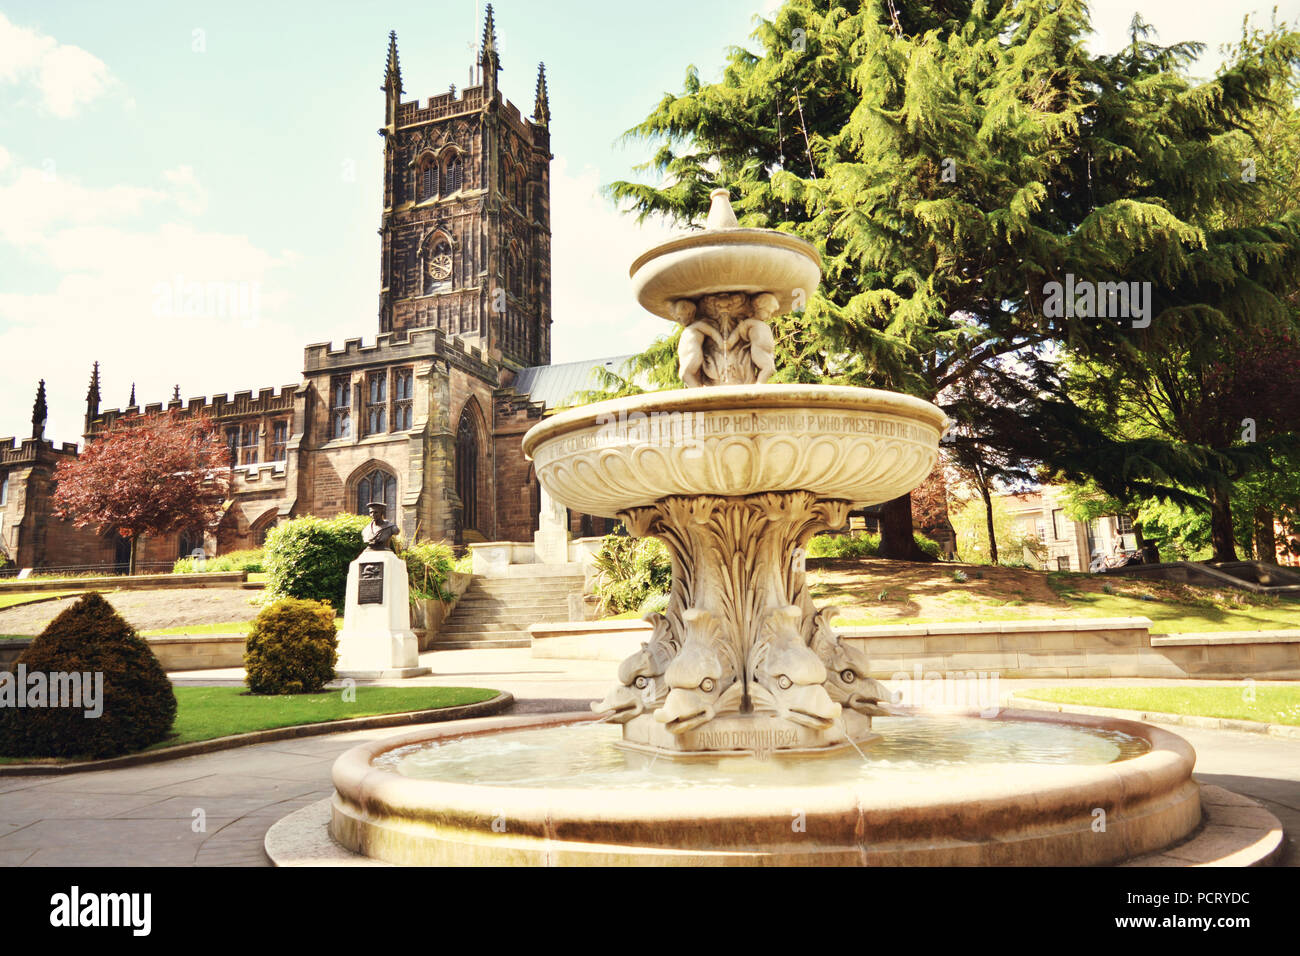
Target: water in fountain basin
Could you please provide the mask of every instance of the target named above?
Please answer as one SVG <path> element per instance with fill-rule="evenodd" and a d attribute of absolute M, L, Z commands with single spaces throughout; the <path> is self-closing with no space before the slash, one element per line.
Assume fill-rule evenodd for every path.
<path fill-rule="evenodd" d="M 874 729 L 883 736 L 859 753 L 852 750 L 816 758 L 658 760 L 615 747 L 621 736 L 620 727 L 595 723 L 479 735 L 394 749 L 377 758 L 374 764 L 410 777 L 491 786 L 560 789 L 610 789 L 812 787 L 876 780 L 931 785 L 938 775 L 996 775 L 1012 764 L 1103 764 L 1138 756 L 1150 749 L 1145 741 L 1117 732 L 1028 721 L 991 720 L 950 716 L 876 718 Z"/>

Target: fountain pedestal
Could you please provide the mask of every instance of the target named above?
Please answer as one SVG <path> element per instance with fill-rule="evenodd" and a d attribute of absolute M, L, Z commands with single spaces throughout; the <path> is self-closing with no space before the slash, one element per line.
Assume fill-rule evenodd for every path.
<path fill-rule="evenodd" d="M 842 643 L 808 595 L 803 566 L 804 547 L 815 533 L 844 527 L 851 507 L 883 502 L 915 488 L 933 468 L 946 417 L 935 405 L 906 396 L 860 388 L 770 384 L 776 346 L 769 319 L 806 302 L 821 278 L 817 250 L 792 235 L 739 227 L 723 189 L 715 192 L 706 230 L 650 249 L 630 269 L 639 301 L 651 312 L 680 323 L 679 374 L 689 388 L 597 403 L 558 414 L 529 430 L 523 445 L 549 498 L 587 513 L 619 517 L 633 537 L 654 536 L 668 547 L 674 568 L 666 611 L 645 618 L 655 627 L 652 639 L 619 666 L 620 685 L 592 709 L 624 727 L 623 747 L 668 756 L 774 753 L 816 754 L 870 740 L 871 716 L 889 713 L 890 692 L 869 677 L 864 655 Z"/>

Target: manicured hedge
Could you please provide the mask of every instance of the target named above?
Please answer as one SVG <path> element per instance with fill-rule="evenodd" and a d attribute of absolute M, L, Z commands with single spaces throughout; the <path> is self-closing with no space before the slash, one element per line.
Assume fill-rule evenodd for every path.
<path fill-rule="evenodd" d="M 348 567 L 363 549 L 362 531 L 369 520 L 366 516 L 343 514 L 328 520 L 307 515 L 279 525 L 269 531 L 265 544 L 265 568 L 268 575 L 268 592 L 273 599 L 287 597 L 328 602 L 338 611 L 343 611 Z"/>
<path fill-rule="evenodd" d="M 247 686 L 254 694 L 294 694 L 317 693 L 335 676 L 338 639 L 334 623 L 336 614 L 328 603 L 288 598 L 274 602 L 260 612 L 248 637 L 244 659 Z"/>
<path fill-rule="evenodd" d="M 105 758 L 140 750 L 169 736 L 178 706 L 169 679 L 149 646 L 99 593 L 88 593 L 52 621 L 17 660 L 28 674 L 72 673 L 102 675 L 101 715 L 88 717 L 84 689 L 81 706 L 45 706 L 34 708 L 0 707 L 0 756 Z"/>

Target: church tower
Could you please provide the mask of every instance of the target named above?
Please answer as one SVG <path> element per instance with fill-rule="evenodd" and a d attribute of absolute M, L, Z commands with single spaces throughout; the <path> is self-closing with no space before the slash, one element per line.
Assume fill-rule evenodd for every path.
<path fill-rule="evenodd" d="M 477 65 L 470 70 L 471 85 L 457 94 L 455 87 L 424 102 L 402 102 L 403 89 L 395 34 L 390 34 L 385 77 L 384 180 L 379 331 L 401 335 L 418 328 L 436 328 L 458 337 L 505 365 L 522 367 L 549 364 L 551 311 L 549 188 L 549 106 L 543 69 L 539 71 L 532 119 L 500 95 L 497 78 L 501 68 L 492 9 L 488 4 Z"/>

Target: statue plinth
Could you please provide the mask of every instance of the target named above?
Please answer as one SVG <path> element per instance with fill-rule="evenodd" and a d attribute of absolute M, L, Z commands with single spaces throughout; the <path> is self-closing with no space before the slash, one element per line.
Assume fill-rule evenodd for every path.
<path fill-rule="evenodd" d="M 338 676 L 364 679 L 401 678 L 431 674 L 431 668 L 418 666 L 418 639 L 410 626 L 408 571 L 405 562 L 390 550 L 367 549 L 349 565 L 346 593 L 344 625 L 339 637 L 339 659 L 336 670 Z"/>

